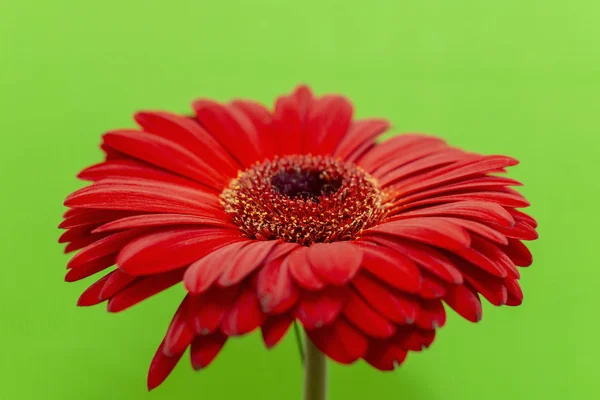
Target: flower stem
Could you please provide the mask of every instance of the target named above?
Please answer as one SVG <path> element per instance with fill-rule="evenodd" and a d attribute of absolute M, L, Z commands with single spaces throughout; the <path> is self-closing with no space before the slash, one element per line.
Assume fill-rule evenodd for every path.
<path fill-rule="evenodd" d="M 303 400 L 326 400 L 327 396 L 327 372 L 326 359 L 323 353 L 315 347 L 311 340 L 306 337 L 305 344 L 305 355 L 304 372 L 305 376 L 304 383 L 304 393 Z"/>
<path fill-rule="evenodd" d="M 294 326 L 294 330 L 300 358 L 302 366 L 303 365 L 304 365 L 305 356 L 304 355 L 304 348 L 302 339 L 302 335 L 299 327 L 297 321 L 293 321 Z"/>

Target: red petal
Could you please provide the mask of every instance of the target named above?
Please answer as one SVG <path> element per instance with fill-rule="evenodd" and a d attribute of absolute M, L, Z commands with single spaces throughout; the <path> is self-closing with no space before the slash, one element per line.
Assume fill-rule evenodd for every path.
<path fill-rule="evenodd" d="M 367 119 L 354 121 L 347 133 L 333 154 L 342 159 L 352 162 L 366 150 L 375 143 L 375 139 L 389 129 L 390 125 L 387 120 L 379 119 Z"/>
<path fill-rule="evenodd" d="M 91 225 L 80 226 L 66 230 L 58 239 L 58 243 L 65 243 L 77 241 L 82 239 L 86 239 L 93 235 L 91 232 L 99 225 L 95 224 Z M 96 241 L 102 239 L 102 237 L 97 237 Z M 109 235 L 104 235 L 105 237 Z"/>
<path fill-rule="evenodd" d="M 333 243 L 316 243 L 311 245 L 308 250 L 307 257 L 314 272 L 325 282 L 335 285 L 343 285 L 353 278 L 360 267 L 362 259 L 362 251 L 358 246 L 344 242 L 335 242 Z"/>
<path fill-rule="evenodd" d="M 402 254 L 415 262 L 424 269 L 447 282 L 461 284 L 463 279 L 462 275 L 452 262 L 440 252 L 428 246 L 408 241 L 396 240 L 390 240 L 383 238 L 376 237 L 368 239 L 374 241 L 379 244 L 394 250 L 398 253 Z"/>
<path fill-rule="evenodd" d="M 170 225 L 197 225 L 202 226 L 225 227 L 236 228 L 232 224 L 222 219 L 178 214 L 146 214 L 142 215 L 136 215 L 114 220 L 94 229 L 94 232 L 101 232 L 137 228 L 162 227 Z"/>
<path fill-rule="evenodd" d="M 318 349 L 332 359 L 343 364 L 348 364 L 352 363 L 363 356 L 367 352 L 368 342 L 364 336 L 341 318 L 330 325 L 319 329 L 307 330 L 307 335 L 309 338 Z"/>
<path fill-rule="evenodd" d="M 467 201 L 458 202 L 427 207 L 414 211 L 408 211 L 393 217 L 393 220 L 403 220 L 408 219 L 409 221 L 414 217 L 449 216 L 455 216 L 461 218 L 474 219 L 483 223 L 491 223 L 506 226 L 512 226 L 515 222 L 511 214 L 498 204 L 487 202 Z M 448 223 L 452 221 L 450 218 L 442 219 Z M 440 219 L 435 218 L 438 222 Z"/>
<path fill-rule="evenodd" d="M 369 344 L 368 350 L 364 357 L 365 361 L 379 370 L 384 371 L 391 371 L 403 363 L 407 355 L 407 351 L 388 341 L 372 341 Z"/>
<path fill-rule="evenodd" d="M 430 171 L 440 171 L 440 174 L 450 169 L 455 169 L 467 163 L 479 158 L 479 156 L 473 154 L 467 153 L 455 148 L 447 148 L 401 167 L 390 172 L 384 177 L 378 179 L 382 187 L 402 187 L 397 193 L 404 195 L 414 193 L 405 187 L 409 184 L 415 182 L 420 183 L 419 178 L 428 176 Z"/>
<path fill-rule="evenodd" d="M 538 234 L 534 228 L 527 224 L 521 221 L 517 221 L 514 225 L 510 227 L 492 223 L 488 223 L 490 227 L 496 230 L 500 233 L 510 238 L 518 239 L 523 240 L 535 240 L 538 238 Z"/>
<path fill-rule="evenodd" d="M 63 214 L 62 217 L 66 219 L 77 215 L 84 214 L 86 213 L 86 210 L 71 209 L 67 209 Z"/>
<path fill-rule="evenodd" d="M 331 287 L 331 286 L 317 292 L 304 292 L 296 309 L 296 316 L 301 322 L 306 329 L 315 329 L 330 324 L 336 318 L 343 308 L 350 292 L 347 287 Z"/>
<path fill-rule="evenodd" d="M 421 351 L 425 348 L 429 347 L 435 338 L 435 330 L 426 330 L 411 326 L 406 327 L 399 327 L 398 331 L 394 337 L 390 339 L 390 342 L 397 344 L 398 346 L 407 350 L 416 351 Z"/>
<path fill-rule="evenodd" d="M 381 223 L 365 231 L 365 236 L 370 236 L 374 234 L 382 234 L 409 239 L 439 247 L 449 250 L 455 250 L 467 247 L 470 243 L 470 237 L 464 229 L 441 218 L 424 217 L 422 218 L 414 218 Z"/>
<path fill-rule="evenodd" d="M 515 220 L 525 222 L 525 223 L 535 229 L 538 225 L 536 220 L 532 217 L 525 213 L 518 210 L 512 209 L 508 209 L 508 210 L 515 219 Z"/>
<path fill-rule="evenodd" d="M 210 217 L 222 214 L 216 196 L 192 189 L 165 184 L 159 185 L 153 183 L 142 185 L 140 181 L 135 184 L 110 182 L 106 183 L 100 182 L 79 190 L 67 197 L 64 204 L 69 207 L 75 207 L 114 210 L 125 210 L 164 213 L 171 213 L 197 215 Z"/>
<path fill-rule="evenodd" d="M 183 273 L 182 269 L 169 272 L 146 277 L 140 279 L 130 286 L 120 292 L 110 299 L 107 307 L 108 311 L 113 313 L 122 311 L 156 294 L 165 290 L 181 281 Z"/>
<path fill-rule="evenodd" d="M 84 227 L 118 219 L 130 216 L 135 213 L 124 211 L 96 210 L 76 209 L 72 209 L 79 212 L 66 218 L 58 227 L 62 229 L 68 229 L 78 227 Z"/>
<path fill-rule="evenodd" d="M 482 270 L 464 262 L 460 267 L 461 270 L 464 275 L 465 279 L 471 286 L 491 303 L 494 305 L 498 306 L 506 304 L 508 297 L 507 290 L 504 285 L 504 280 L 489 274 Z"/>
<path fill-rule="evenodd" d="M 513 262 L 497 245 L 479 237 L 473 237 L 473 245 L 476 250 L 495 263 L 499 269 L 503 269 L 509 277 L 517 279 L 520 278 L 520 273 Z"/>
<path fill-rule="evenodd" d="M 139 278 L 127 274 L 121 270 L 117 269 L 111 273 L 109 278 L 106 282 L 100 293 L 100 297 L 104 300 L 108 299 L 112 297 L 127 287 Z"/>
<path fill-rule="evenodd" d="M 522 304 L 523 300 L 523 293 L 517 280 L 515 279 L 506 279 L 504 285 L 507 289 L 508 297 L 506 305 L 511 306 L 517 306 Z"/>
<path fill-rule="evenodd" d="M 421 289 L 418 293 L 420 297 L 427 299 L 438 299 L 443 297 L 446 293 L 446 287 L 449 286 L 447 282 L 441 280 L 434 275 L 426 271 L 422 271 L 423 281 Z"/>
<path fill-rule="evenodd" d="M 266 347 L 269 349 L 275 346 L 285 335 L 289 329 L 290 326 L 294 320 L 293 316 L 289 314 L 283 314 L 275 316 L 271 316 L 265 321 L 261 327 L 262 337 Z"/>
<path fill-rule="evenodd" d="M 403 196 L 397 200 L 399 204 L 409 205 L 415 201 L 427 198 L 436 198 L 445 193 L 458 192 L 468 192 L 487 189 L 488 190 L 497 190 L 507 186 L 522 186 L 521 183 L 511 178 L 495 176 L 485 176 L 481 177 L 477 177 L 455 183 L 451 183 L 416 193 L 409 196 Z"/>
<path fill-rule="evenodd" d="M 456 285 L 448 288 L 444 301 L 455 311 L 464 318 L 472 322 L 477 322 L 481 320 L 482 316 L 482 306 L 478 294 L 466 286 L 464 285 Z"/>
<path fill-rule="evenodd" d="M 363 255 L 362 267 L 384 282 L 396 288 L 408 293 L 417 293 L 422 285 L 422 278 L 419 269 L 416 264 L 404 255 L 382 246 L 366 246 L 362 247 Z"/>
<path fill-rule="evenodd" d="M 308 254 L 308 248 L 302 247 L 293 251 L 286 259 L 283 263 L 288 263 L 290 274 L 294 279 L 298 285 L 307 290 L 319 290 L 325 287 L 324 283 L 315 273 L 310 266 L 307 256 Z"/>
<path fill-rule="evenodd" d="M 397 293 L 393 293 L 387 288 L 364 274 L 359 274 L 354 279 L 352 283 L 359 293 L 367 302 L 372 307 L 383 316 L 399 324 L 412 324 L 416 318 L 418 309 L 415 302 Z"/>
<path fill-rule="evenodd" d="M 257 285 L 257 294 L 260 301 L 263 312 L 268 313 L 281 313 L 287 311 L 295 305 L 300 295 L 299 290 L 295 287 L 289 274 L 289 270 L 288 263 L 284 263 L 284 259 L 280 258 L 265 265 L 258 274 Z"/>
<path fill-rule="evenodd" d="M 402 134 L 387 140 L 375 146 L 370 150 L 356 163 L 368 172 L 374 171 L 383 164 L 387 164 L 391 159 L 395 159 L 399 155 L 407 153 L 407 150 L 428 147 L 436 146 L 445 144 L 441 138 L 419 134 Z"/>
<path fill-rule="evenodd" d="M 261 325 L 264 321 L 266 317 L 261 310 L 258 298 L 253 288 L 248 284 L 242 291 L 234 304 L 223 318 L 221 325 L 221 331 L 228 336 L 233 336 L 242 335 L 252 331 Z"/>
<path fill-rule="evenodd" d="M 153 183 L 165 183 L 198 190 L 217 192 L 217 189 L 208 187 L 191 179 L 180 176 L 142 162 L 131 159 L 121 159 L 106 161 L 86 168 L 76 176 L 81 179 L 95 182 L 108 179 L 117 180 L 124 182 L 129 182 L 130 180 L 145 181 Z"/>
<path fill-rule="evenodd" d="M 508 245 L 501 248 L 502 250 L 516 265 L 525 267 L 531 265 L 533 261 L 533 258 L 531 253 L 528 249 L 525 244 L 520 241 L 515 239 L 509 238 Z"/>
<path fill-rule="evenodd" d="M 517 165 L 518 161 L 512 158 L 504 156 L 481 156 L 474 159 L 470 155 L 465 161 L 455 164 L 407 179 L 395 188 L 404 195 L 408 195 L 420 191 L 461 179 L 465 179 L 477 176 L 483 173 L 494 172 L 505 167 Z"/>
<path fill-rule="evenodd" d="M 228 244 L 243 240 L 229 230 L 217 229 L 185 229 L 181 228 L 145 235 L 131 242 L 120 251 L 117 260 L 117 265 L 130 275 L 148 275 L 168 271 L 187 265 Z"/>
<path fill-rule="evenodd" d="M 83 292 L 79 298 L 77 304 L 79 306 L 90 306 L 95 305 L 100 303 L 104 300 L 101 298 L 100 293 L 106 282 L 110 277 L 112 273 L 109 273 L 94 283 Z"/>
<path fill-rule="evenodd" d="M 447 148 L 400 167 L 393 170 L 381 177 L 376 176 L 382 188 L 386 188 L 399 186 L 405 181 L 411 181 L 411 177 L 415 177 L 425 174 L 429 171 L 442 169 L 450 166 L 455 165 L 465 157 L 474 158 L 459 150 L 452 148 Z M 405 193 L 399 191 L 398 193 Z"/>
<path fill-rule="evenodd" d="M 360 330 L 367 335 L 378 338 L 386 338 L 392 336 L 395 332 L 395 326 L 389 321 L 377 313 L 357 294 L 353 292 L 350 296 L 344 308 L 343 313 L 347 320 Z"/>
<path fill-rule="evenodd" d="M 443 165 L 456 160 L 456 155 L 459 150 L 450 147 L 442 141 L 430 143 L 428 140 L 423 143 L 418 142 L 411 146 L 405 148 L 402 153 L 395 155 L 383 162 L 383 158 L 374 162 L 370 173 L 377 178 L 381 185 L 385 186 L 394 181 L 411 174 L 438 166 Z M 378 164 L 377 168 L 372 168 Z"/>
<path fill-rule="evenodd" d="M 193 330 L 188 323 L 188 311 L 189 299 L 187 296 L 181 303 L 172 320 L 165 336 L 163 344 L 163 351 L 165 355 L 173 357 L 184 352 L 191 343 L 195 335 Z"/>
<path fill-rule="evenodd" d="M 88 239 L 92 236 L 96 239 L 88 244 L 88 245 L 105 237 L 109 235 L 102 235 L 104 236 L 90 234 L 91 232 L 97 225 L 90 225 L 75 227 L 67 230 L 59 237 L 58 243 L 65 243 L 83 240 Z"/>
<path fill-rule="evenodd" d="M 331 96 L 325 96 L 316 101 L 310 109 L 306 123 L 306 132 L 309 132 L 308 143 L 305 142 L 304 152 L 316 155 L 333 153 L 349 129 L 352 120 L 353 108 L 351 103 L 345 97 L 329 95 Z"/>
<path fill-rule="evenodd" d="M 261 151 L 262 146 L 261 140 L 261 136 L 257 130 L 251 118 L 249 118 L 245 112 L 236 107 L 227 104 L 226 108 L 228 112 L 231 116 L 238 124 L 250 139 L 250 140 L 254 145 L 257 151 L 258 157 L 256 161 L 263 161 L 265 158 Z"/>
<path fill-rule="evenodd" d="M 226 245 L 212 252 L 189 266 L 184 276 L 184 281 L 186 289 L 191 293 L 195 294 L 199 294 L 204 292 L 220 278 L 223 273 L 235 260 L 235 258 L 241 249 L 249 243 L 248 241 L 241 241 Z"/>
<path fill-rule="evenodd" d="M 304 247 L 296 243 L 284 242 L 279 242 L 272 250 L 266 258 L 264 263 L 267 263 L 282 257 L 286 256 L 293 251 L 294 251 Z"/>
<path fill-rule="evenodd" d="M 217 331 L 216 333 L 206 336 L 197 337 L 192 341 L 190 354 L 192 366 L 196 370 L 207 367 L 216 357 L 223 347 L 228 337 Z"/>
<path fill-rule="evenodd" d="M 445 218 L 445 219 L 474 233 L 497 244 L 504 245 L 508 244 L 508 239 L 503 235 L 497 231 L 490 227 L 481 223 L 470 220 L 457 218 Z"/>
<path fill-rule="evenodd" d="M 101 234 L 91 234 L 74 239 L 71 239 L 69 244 L 65 247 L 64 252 L 66 254 L 79 250 L 88 246 L 110 235 L 106 233 Z M 74 228 L 75 230 L 80 228 Z"/>
<path fill-rule="evenodd" d="M 143 132 L 135 131 L 115 131 L 104 134 L 103 140 L 106 145 L 123 153 L 157 166 L 193 179 L 208 186 L 218 189 L 222 187 L 225 177 L 208 164 L 203 161 L 187 149 L 172 141 L 155 135 L 149 135 Z"/>
<path fill-rule="evenodd" d="M 466 248 L 456 252 L 458 255 L 468 261 L 473 265 L 483 270 L 492 275 L 502 278 L 506 277 L 507 273 L 506 269 L 498 260 L 494 259 L 490 259 L 480 252 L 473 248 Z"/>
<path fill-rule="evenodd" d="M 223 288 L 219 288 L 215 286 L 200 295 L 190 297 L 190 316 L 195 332 L 200 335 L 209 335 L 216 331 L 220 325 L 223 318 L 226 313 L 234 303 L 237 298 L 239 292 L 238 287 Z"/>
<path fill-rule="evenodd" d="M 239 166 L 235 162 L 212 136 L 207 132 L 198 124 L 189 118 L 166 112 L 140 112 L 135 115 L 135 120 L 144 130 L 173 141 L 190 151 L 216 170 L 226 172 L 231 176 L 234 176 Z"/>
<path fill-rule="evenodd" d="M 303 135 L 305 140 L 309 140 L 308 133 L 305 134 L 304 126 L 307 117 L 307 113 L 313 102 L 312 95 L 307 87 L 301 86 L 292 95 L 279 97 L 275 103 L 272 128 L 273 134 L 273 138 L 278 155 L 297 154 L 303 153 Z"/>
<path fill-rule="evenodd" d="M 443 203 L 464 202 L 476 201 L 479 202 L 486 202 L 499 205 L 505 207 L 528 207 L 530 204 L 523 196 L 518 193 L 506 193 L 502 191 L 509 189 L 502 188 L 495 191 L 484 191 L 455 194 L 442 195 L 418 201 L 415 201 L 406 206 L 412 207 L 420 207 Z"/>
<path fill-rule="evenodd" d="M 115 263 L 115 254 L 111 254 L 106 256 L 92 260 L 86 263 L 87 264 L 82 264 L 70 269 L 67 273 L 65 277 L 65 281 L 72 282 L 80 280 L 88 277 L 106 269 L 107 268 L 113 266 Z"/>
<path fill-rule="evenodd" d="M 260 159 L 257 146 L 258 139 L 254 130 L 250 131 L 247 126 L 243 127 L 228 108 L 210 100 L 198 100 L 193 103 L 193 107 L 196 113 L 196 118 L 200 124 L 210 132 L 242 165 L 247 166 Z"/>
<path fill-rule="evenodd" d="M 299 110 L 302 115 L 307 115 L 313 106 L 315 101 L 314 96 L 310 87 L 304 84 L 302 84 L 297 86 L 293 94 L 296 98 L 298 100 Z"/>
<path fill-rule="evenodd" d="M 245 278 L 255 270 L 262 265 L 265 259 L 271 251 L 278 243 L 278 241 L 252 241 L 239 250 L 233 257 L 234 257 L 218 280 L 218 284 L 223 287 L 235 285 Z"/>
<path fill-rule="evenodd" d="M 177 355 L 173 357 L 166 356 L 163 351 L 164 345 L 164 341 L 163 341 L 156 352 L 149 369 L 147 381 L 148 390 L 151 390 L 159 386 L 169 375 L 181 358 L 183 353 Z"/>
<path fill-rule="evenodd" d="M 435 329 L 441 327 L 445 324 L 446 320 L 446 315 L 445 310 L 441 301 L 439 300 L 430 300 L 428 301 L 422 301 L 415 323 L 419 327 L 423 329 Z"/>
<path fill-rule="evenodd" d="M 105 153 L 105 159 L 110 161 L 115 160 L 127 159 L 130 157 L 113 149 L 105 144 L 101 144 L 100 146 L 101 150 Z"/>
<path fill-rule="evenodd" d="M 143 230 L 130 230 L 122 232 L 116 233 L 99 240 L 86 247 L 73 257 L 67 264 L 67 268 L 76 268 L 81 267 L 93 261 L 116 253 L 136 237 L 142 234 Z"/>
<path fill-rule="evenodd" d="M 253 101 L 241 100 L 236 100 L 230 103 L 230 106 L 245 115 L 253 125 L 257 133 L 259 141 L 260 153 L 265 157 L 269 158 L 275 155 L 275 149 L 273 141 L 273 136 L 271 130 L 272 116 L 269 110 L 262 105 Z"/>

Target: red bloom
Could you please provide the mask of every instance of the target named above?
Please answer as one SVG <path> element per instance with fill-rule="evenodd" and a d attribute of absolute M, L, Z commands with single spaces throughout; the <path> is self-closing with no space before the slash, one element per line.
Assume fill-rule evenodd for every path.
<path fill-rule="evenodd" d="M 66 252 L 81 250 L 68 263 L 67 281 L 78 280 L 117 266 L 82 293 L 78 305 L 88 306 L 107 301 L 109 312 L 119 312 L 183 280 L 187 292 L 151 364 L 148 381 L 150 389 L 162 383 L 189 346 L 194 369 L 209 365 L 229 337 L 243 335 L 260 327 L 266 346 L 272 348 L 285 334 L 292 322 L 298 319 L 315 345 L 332 359 L 347 365 L 361 358 L 380 370 L 391 370 L 405 359 L 408 351 L 418 351 L 430 345 L 446 318 L 443 302 L 469 321 L 480 321 L 482 312 L 479 294 L 495 305 L 520 305 L 522 297 L 517 266 L 530 266 L 533 257 L 521 241 L 536 239 L 535 220 L 517 209 L 530 205 L 513 187 L 519 182 L 499 175 L 518 161 L 504 156 L 486 156 L 462 151 L 435 137 L 407 133 L 377 144 L 375 139 L 389 128 L 388 122 L 380 119 L 352 120 L 353 105 L 344 97 L 331 95 L 315 98 L 307 87 L 299 87 L 294 93 L 277 99 L 273 112 L 254 102 L 242 101 L 221 104 L 208 100 L 195 101 L 193 118 L 164 112 L 141 112 L 134 117 L 142 130 L 115 130 L 102 137 L 106 160 L 82 171 L 78 177 L 94 183 L 68 196 L 61 242 L 68 242 Z"/>

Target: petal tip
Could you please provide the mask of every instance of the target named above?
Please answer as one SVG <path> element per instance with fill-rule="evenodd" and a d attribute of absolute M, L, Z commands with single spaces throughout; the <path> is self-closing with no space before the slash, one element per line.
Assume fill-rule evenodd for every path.
<path fill-rule="evenodd" d="M 481 309 L 479 310 L 478 310 L 475 317 L 475 321 L 474 322 L 476 323 L 481 321 L 483 316 L 483 313 Z"/>

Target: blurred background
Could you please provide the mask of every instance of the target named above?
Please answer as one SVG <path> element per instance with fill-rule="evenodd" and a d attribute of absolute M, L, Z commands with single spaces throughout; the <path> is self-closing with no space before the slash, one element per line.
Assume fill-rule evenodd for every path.
<path fill-rule="evenodd" d="M 599 356 L 598 238 L 600 63 L 600 2 L 593 0 L 453 0 L 353 0 L 153 1 L 0 0 L 0 152 L 2 228 L 0 232 L 0 399 L 90 399 L 300 399 L 302 371 L 292 334 L 272 351 L 264 350 L 258 334 L 229 342 L 221 356 L 205 371 L 193 372 L 186 357 L 160 388 L 147 394 L 145 384 L 147 368 L 184 290 L 178 286 L 118 315 L 108 314 L 103 307 L 76 308 L 77 297 L 92 280 L 69 284 L 63 281 L 67 259 L 57 241 L 64 196 L 82 185 L 73 177 L 81 168 L 100 160 L 99 135 L 109 129 L 133 126 L 131 115 L 142 108 L 187 112 L 192 99 L 247 97 L 268 103 L 300 82 L 309 83 L 317 93 L 342 92 L 354 100 L 358 117 L 383 116 L 393 120 L 396 132 L 421 131 L 443 136 L 451 143 L 475 152 L 508 154 L 522 161 L 510 174 L 526 184 L 522 191 L 533 204 L 530 211 L 539 221 L 540 240 L 531 245 L 536 263 L 522 274 L 525 302 L 519 308 L 485 308 L 482 322 L 471 324 L 452 314 L 429 351 L 411 355 L 395 373 L 379 373 L 362 362 L 348 368 L 331 364 L 330 399 L 589 399 L 600 393 Z"/>

